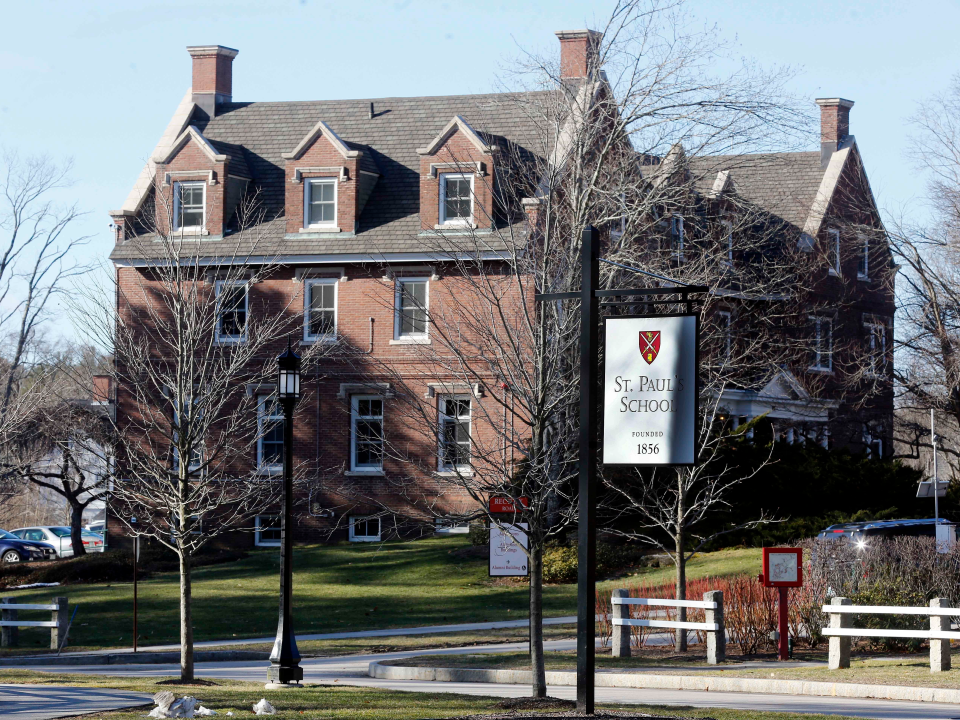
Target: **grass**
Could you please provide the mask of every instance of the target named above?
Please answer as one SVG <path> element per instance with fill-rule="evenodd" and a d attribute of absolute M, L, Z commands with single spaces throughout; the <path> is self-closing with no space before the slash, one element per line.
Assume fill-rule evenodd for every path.
<path fill-rule="evenodd" d="M 960 683 L 960 651 L 952 655 L 953 670 L 931 674 L 928 655 L 907 656 L 894 660 L 852 660 L 850 669 L 830 670 L 825 666 L 784 668 L 771 661 L 767 668 L 745 668 L 728 665 L 723 669 L 696 669 L 696 676 L 709 675 L 765 679 L 773 678 L 778 679 L 941 688 L 956 688 Z M 425 656 L 389 661 L 384 664 L 431 667 L 510 669 L 530 669 L 529 656 L 525 653 L 513 653 Z M 640 668 L 656 668 L 663 674 L 682 674 L 691 667 L 706 668 L 703 656 L 694 656 L 685 659 L 674 656 L 663 659 L 647 657 L 613 658 L 608 650 L 598 651 L 595 661 L 598 669 L 628 671 Z M 571 652 L 546 652 L 545 657 L 546 670 L 576 670 L 576 655 Z"/>
<path fill-rule="evenodd" d="M 716 577 L 743 574 L 755 575 L 761 571 L 762 548 L 732 548 L 709 553 L 698 554 L 686 564 L 686 576 L 688 580 L 704 577 Z M 598 582 L 598 589 L 609 591 L 627 584 L 638 583 L 656 585 L 675 582 L 676 571 L 674 566 L 665 560 L 668 566 L 659 568 L 638 568 L 615 579 Z"/>
<path fill-rule="evenodd" d="M 39 673 L 25 670 L 1 670 L 0 683 L 46 684 L 119 689 L 153 694 L 160 689 L 170 690 L 178 697 L 189 694 L 224 718 L 226 711 L 232 711 L 235 716 L 251 716 L 250 707 L 264 697 L 277 708 L 276 720 L 311 720 L 318 717 L 327 720 L 376 720 L 456 717 L 466 715 L 502 713 L 500 698 L 442 693 L 429 694 L 344 686 L 305 686 L 303 690 L 264 691 L 262 683 L 216 680 L 213 686 L 196 686 L 156 685 L 165 678 L 141 678 Z M 854 720 L 840 716 L 679 707 L 624 705 L 600 705 L 601 709 L 675 717 L 710 718 L 717 720 Z M 125 711 L 96 713 L 95 717 L 104 720 L 142 720 L 145 708 Z"/>
<path fill-rule="evenodd" d="M 298 634 L 320 633 L 527 618 L 528 590 L 526 583 L 495 581 L 487 576 L 487 560 L 470 551 L 466 537 L 450 537 L 378 544 L 344 544 L 296 547 L 294 557 L 295 628 Z M 195 641 L 271 637 L 276 631 L 279 554 L 277 550 L 261 550 L 235 562 L 198 568 L 193 573 L 194 627 Z M 4 592 L 22 602 L 48 602 L 54 595 L 64 595 L 80 607 L 70 634 L 70 650 L 131 646 L 132 635 L 132 584 L 117 582 Z M 141 645 L 179 643 L 178 580 L 176 573 L 159 573 L 139 584 L 139 632 Z M 689 562 L 688 577 L 753 572 L 759 565 L 759 550 L 736 549 L 701 555 Z M 544 589 L 544 611 L 546 617 L 575 614 L 576 585 L 552 585 Z M 604 590 L 635 581 L 659 583 L 672 580 L 673 568 L 642 568 L 629 575 L 600 584 Z M 20 648 L 3 648 L 3 654 L 45 650 L 49 645 L 49 631 L 26 628 L 20 630 Z M 472 642 L 481 642 L 494 635 L 474 635 Z"/>

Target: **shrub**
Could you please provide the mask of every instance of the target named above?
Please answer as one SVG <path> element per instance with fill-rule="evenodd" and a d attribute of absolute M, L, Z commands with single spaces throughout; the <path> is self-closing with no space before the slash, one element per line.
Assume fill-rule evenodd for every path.
<path fill-rule="evenodd" d="M 489 531 L 484 523 L 475 523 L 477 522 L 469 524 L 469 539 L 472 545 L 477 546 L 487 546 L 489 543 Z"/>
<path fill-rule="evenodd" d="M 577 548 L 571 546 L 553 545 L 545 548 L 543 558 L 543 582 L 554 583 L 572 583 L 577 581 Z M 598 543 L 596 553 L 596 569 L 598 576 L 606 576 L 641 563 L 643 556 L 643 549 L 635 545 L 614 545 L 606 543 Z"/>

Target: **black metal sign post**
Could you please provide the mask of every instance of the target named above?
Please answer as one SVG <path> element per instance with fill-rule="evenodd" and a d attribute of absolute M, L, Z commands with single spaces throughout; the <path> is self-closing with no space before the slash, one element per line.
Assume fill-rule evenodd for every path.
<path fill-rule="evenodd" d="M 599 373 L 599 297 L 648 297 L 651 305 L 659 303 L 683 304 L 687 313 L 693 312 L 689 294 L 706 292 L 708 287 L 688 285 L 638 269 L 603 260 L 614 265 L 670 283 L 675 287 L 645 289 L 599 290 L 599 232 L 593 225 L 583 229 L 581 256 L 581 290 L 577 292 L 543 293 L 535 295 L 536 302 L 580 299 L 582 306 L 580 352 L 580 430 L 579 453 L 577 665 L 577 709 L 579 713 L 593 714 L 595 709 L 596 539 L 596 479 L 598 454 L 598 404 L 596 396 Z M 604 306 L 636 305 L 638 301 L 612 300 L 603 302 Z M 678 300 L 658 300 L 663 295 L 678 295 Z"/>

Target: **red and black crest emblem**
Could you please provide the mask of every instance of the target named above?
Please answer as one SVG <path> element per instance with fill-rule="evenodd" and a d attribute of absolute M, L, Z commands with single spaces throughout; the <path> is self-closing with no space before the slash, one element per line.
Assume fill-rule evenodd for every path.
<path fill-rule="evenodd" d="M 641 331 L 639 334 L 639 347 L 642 357 L 649 365 L 655 360 L 659 352 L 661 339 L 661 331 Z"/>

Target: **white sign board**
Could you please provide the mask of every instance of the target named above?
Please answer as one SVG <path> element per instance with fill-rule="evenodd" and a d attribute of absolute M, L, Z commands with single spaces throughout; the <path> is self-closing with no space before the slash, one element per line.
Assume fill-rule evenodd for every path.
<path fill-rule="evenodd" d="M 489 576 L 525 576 L 529 575 L 528 560 L 525 550 L 528 546 L 527 523 L 521 523 L 513 525 L 501 525 L 491 524 L 489 534 Z"/>
<path fill-rule="evenodd" d="M 798 581 L 798 557 L 796 553 L 777 553 L 772 550 L 769 554 L 769 582 L 774 583 L 794 583 Z"/>
<path fill-rule="evenodd" d="M 695 461 L 695 438 L 697 411 L 698 318 L 694 315 L 663 315 L 636 317 L 609 317 L 605 319 L 603 434 L 603 465 L 693 465 Z"/>

